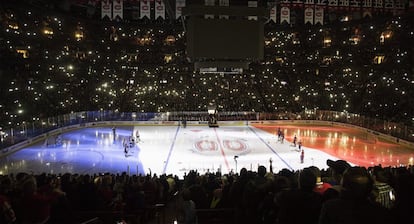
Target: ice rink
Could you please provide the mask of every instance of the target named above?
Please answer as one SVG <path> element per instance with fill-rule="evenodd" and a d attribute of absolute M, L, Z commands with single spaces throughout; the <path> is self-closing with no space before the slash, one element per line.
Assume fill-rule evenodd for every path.
<path fill-rule="evenodd" d="M 197 170 L 201 173 L 216 171 L 220 169 L 222 173 L 234 172 L 244 167 L 250 170 L 257 170 L 258 165 L 265 165 L 269 171 L 271 159 L 274 173 L 284 168 L 295 170 L 314 165 L 321 168 L 327 168 L 326 160 L 343 158 L 342 154 L 329 151 L 321 147 L 331 144 L 330 149 L 339 147 L 334 144 L 336 129 L 324 130 L 332 133 L 330 139 L 322 138 L 311 139 L 311 136 L 323 136 L 316 130 L 312 130 L 312 127 L 305 127 L 301 129 L 289 129 L 289 127 L 281 127 L 287 137 L 283 142 L 279 142 L 276 134 L 268 129 L 249 126 L 224 126 L 217 128 L 210 128 L 206 126 L 189 126 L 185 128 L 177 126 L 120 126 L 116 127 L 99 127 L 85 128 L 63 133 L 32 145 L 0 159 L 0 172 L 4 174 L 22 172 L 40 173 L 44 172 L 57 174 L 66 172 L 83 174 L 88 173 L 119 173 L 126 172 L 130 174 L 175 174 L 181 177 L 190 170 Z M 297 134 L 303 142 L 304 156 L 303 164 L 301 162 L 299 149 L 291 144 L 292 136 Z M 380 147 L 379 142 L 365 142 L 365 147 L 354 151 L 366 151 L 368 143 Z M 413 156 L 413 151 L 406 151 L 405 155 L 408 159 Z M 344 137 L 339 136 L 338 143 L 343 145 Z M 355 143 L 355 137 L 346 139 Z M 350 157 L 358 157 L 358 153 Z M 317 145 L 314 141 L 321 141 Z M 275 130 L 274 126 L 271 130 Z"/>

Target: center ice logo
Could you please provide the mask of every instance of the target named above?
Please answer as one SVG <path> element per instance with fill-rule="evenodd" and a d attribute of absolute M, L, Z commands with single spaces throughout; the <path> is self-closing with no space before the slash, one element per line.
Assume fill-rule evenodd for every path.
<path fill-rule="evenodd" d="M 222 147 L 224 151 L 228 152 L 232 152 L 238 154 L 243 154 L 247 152 L 248 148 L 246 143 L 239 139 L 226 139 L 222 141 L 220 146 L 219 141 L 212 139 L 200 139 L 195 142 L 194 147 L 196 152 L 205 154 L 212 153 L 219 151 L 221 147 Z"/>
<path fill-rule="evenodd" d="M 212 140 L 200 140 L 195 143 L 195 147 L 198 152 L 211 152 L 218 151 L 219 148 L 217 142 Z"/>

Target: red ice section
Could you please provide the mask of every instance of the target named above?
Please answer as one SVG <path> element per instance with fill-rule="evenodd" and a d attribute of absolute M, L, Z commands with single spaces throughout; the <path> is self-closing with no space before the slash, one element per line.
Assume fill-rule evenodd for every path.
<path fill-rule="evenodd" d="M 357 165 L 367 167 L 381 164 L 383 166 L 413 165 L 414 149 L 395 143 L 389 142 L 374 135 L 366 133 L 360 130 L 352 128 L 335 126 L 321 126 L 299 125 L 285 125 L 271 126 L 264 125 L 256 127 L 276 135 L 279 127 L 284 134 L 286 140 L 291 142 L 295 134 L 302 143 L 303 147 L 318 149 L 336 157 L 340 158 Z"/>

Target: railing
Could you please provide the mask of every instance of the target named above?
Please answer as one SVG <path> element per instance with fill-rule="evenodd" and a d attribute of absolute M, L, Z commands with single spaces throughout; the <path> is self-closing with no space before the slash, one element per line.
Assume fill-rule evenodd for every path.
<path fill-rule="evenodd" d="M 184 119 L 188 121 L 208 121 L 208 112 L 194 112 L 189 111 L 179 112 L 149 113 L 107 111 L 102 110 L 100 111 L 88 111 L 66 114 L 38 120 L 22 122 L 11 127 L 0 129 L 0 150 L 14 144 L 58 128 L 85 123 L 101 121 L 178 121 Z M 346 123 L 366 128 L 381 133 L 389 135 L 412 142 L 414 142 L 414 127 L 405 125 L 401 123 L 391 122 L 374 118 L 370 118 L 356 114 L 332 111 L 309 110 L 298 113 L 271 113 L 249 112 L 218 112 L 218 121 L 245 120 L 255 121 L 260 120 L 319 120 Z"/>

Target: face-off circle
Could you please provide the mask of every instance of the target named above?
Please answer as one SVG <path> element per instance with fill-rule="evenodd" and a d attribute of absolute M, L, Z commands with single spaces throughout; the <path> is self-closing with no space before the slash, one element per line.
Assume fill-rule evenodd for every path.
<path fill-rule="evenodd" d="M 199 140 L 196 142 L 195 143 L 195 150 L 200 153 L 209 153 L 218 151 L 219 148 L 217 142 L 213 140 L 203 139 L 204 140 Z"/>
<path fill-rule="evenodd" d="M 244 154 L 249 152 L 247 144 L 242 140 L 240 139 L 225 139 L 223 140 L 221 146 L 218 141 L 214 139 L 200 139 L 195 141 L 194 146 L 194 151 L 201 154 L 214 154 L 220 150 L 222 148 L 227 154 L 231 155 L 235 155 Z"/>

